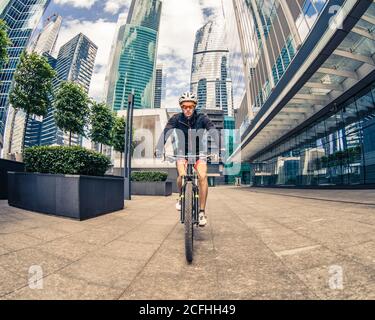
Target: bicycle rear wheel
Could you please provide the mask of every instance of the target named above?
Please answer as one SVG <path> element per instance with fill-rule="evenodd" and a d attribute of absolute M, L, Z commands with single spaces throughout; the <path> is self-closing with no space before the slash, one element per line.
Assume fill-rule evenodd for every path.
<path fill-rule="evenodd" d="M 186 258 L 189 263 L 191 263 L 193 259 L 193 223 L 192 219 L 193 215 L 193 186 L 192 182 L 188 182 L 186 185 L 184 201 L 185 217 L 184 227 L 185 229 L 185 250 Z"/>

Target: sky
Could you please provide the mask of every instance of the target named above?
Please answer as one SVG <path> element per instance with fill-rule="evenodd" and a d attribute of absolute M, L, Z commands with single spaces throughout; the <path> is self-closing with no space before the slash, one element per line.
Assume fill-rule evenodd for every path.
<path fill-rule="evenodd" d="M 162 63 L 167 77 L 165 107 L 177 107 L 179 94 L 189 90 L 190 74 L 195 33 L 206 22 L 217 14 L 221 14 L 221 0 L 163 0 L 162 14 L 160 27 L 157 63 Z M 80 32 L 89 37 L 98 47 L 98 52 L 90 89 L 90 96 L 99 101 L 104 100 L 104 84 L 107 65 L 115 31 L 116 24 L 119 14 L 127 14 L 131 0 L 52 0 L 44 15 L 43 20 L 55 13 L 63 16 L 63 23 L 57 43 L 56 50 Z"/>

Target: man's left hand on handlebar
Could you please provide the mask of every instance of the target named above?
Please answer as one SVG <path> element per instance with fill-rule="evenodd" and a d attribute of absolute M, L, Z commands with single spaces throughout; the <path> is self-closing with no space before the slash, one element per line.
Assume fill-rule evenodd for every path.
<path fill-rule="evenodd" d="M 163 152 L 159 150 L 155 150 L 154 154 L 154 158 L 158 159 L 162 159 L 164 155 L 164 154 Z"/>

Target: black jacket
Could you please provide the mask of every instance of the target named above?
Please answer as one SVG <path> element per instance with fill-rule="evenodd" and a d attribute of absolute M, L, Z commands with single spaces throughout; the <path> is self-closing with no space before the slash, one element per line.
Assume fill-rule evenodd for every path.
<path fill-rule="evenodd" d="M 199 155 L 199 153 L 206 153 L 207 149 L 207 142 L 203 139 L 199 138 L 201 133 L 211 130 L 210 135 L 219 148 L 219 135 L 213 123 L 206 114 L 195 112 L 192 117 L 189 119 L 182 113 L 177 114 L 170 118 L 158 142 L 156 149 L 157 151 L 162 152 L 166 142 L 175 129 L 177 129 L 177 154 L 179 155 L 194 154 Z"/>

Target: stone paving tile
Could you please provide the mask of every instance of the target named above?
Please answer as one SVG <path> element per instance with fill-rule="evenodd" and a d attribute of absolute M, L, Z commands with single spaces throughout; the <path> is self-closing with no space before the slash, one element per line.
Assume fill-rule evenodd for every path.
<path fill-rule="evenodd" d="M 354 293 L 347 298 L 350 300 L 375 300 L 375 282 L 373 282 L 362 286 L 358 286 L 358 287 L 354 289 L 353 287 L 352 291 Z"/>
<path fill-rule="evenodd" d="M 50 224 L 49 227 L 51 230 L 55 230 L 65 232 L 71 234 L 81 232 L 87 229 L 88 229 L 88 227 L 78 221 L 75 221 L 67 219 L 61 219 L 61 221 L 59 222 L 55 222 Z"/>
<path fill-rule="evenodd" d="M 78 243 L 84 242 L 93 245 L 98 245 L 102 246 L 114 240 L 120 236 L 114 232 L 110 232 L 105 230 L 101 230 L 96 228 L 95 229 L 91 229 L 87 230 L 71 235 L 68 239 L 71 241 Z"/>
<path fill-rule="evenodd" d="M 69 235 L 69 233 L 52 229 L 47 226 L 48 227 L 35 228 L 29 229 L 25 231 L 24 230 L 24 234 L 46 242 L 65 237 Z"/>
<path fill-rule="evenodd" d="M 18 275 L 24 279 L 28 279 L 30 275 L 30 268 L 34 266 L 41 267 L 44 276 L 53 273 L 66 266 L 70 264 L 73 261 L 58 257 L 55 256 L 34 248 L 26 249 L 11 253 L 0 256 L 0 266 Z"/>
<path fill-rule="evenodd" d="M 115 288 L 125 289 L 129 285 L 132 280 L 140 271 L 143 267 L 145 263 L 141 261 L 133 259 L 125 259 L 117 257 L 111 257 L 106 255 L 96 254 L 91 254 L 76 262 L 59 272 L 62 275 L 86 281 L 95 284 Z"/>
<path fill-rule="evenodd" d="M 178 275 L 167 273 L 160 273 L 158 277 L 147 275 L 143 275 L 141 278 L 130 285 L 120 298 L 120 300 L 186 300 L 186 296 L 184 292 L 181 291 L 180 280 L 180 275 Z"/>
<path fill-rule="evenodd" d="M 40 240 L 20 232 L 18 233 L 4 234 L 0 234 L 0 244 L 11 251 L 19 250 L 35 246 L 41 243 L 42 241 Z"/>
<path fill-rule="evenodd" d="M 141 224 L 140 221 L 129 222 L 124 219 L 116 219 L 107 224 L 98 226 L 90 230 L 97 230 L 106 233 L 111 234 L 116 238 L 123 236 L 137 227 L 137 225 Z"/>
<path fill-rule="evenodd" d="M 277 252 L 276 253 L 287 267 L 296 272 L 299 271 L 323 266 L 336 265 L 339 261 L 343 259 L 343 255 L 339 255 L 332 251 L 320 246 L 312 246 L 314 247 L 301 248 L 294 250 L 292 250 Z"/>
<path fill-rule="evenodd" d="M 218 290 L 216 270 L 212 263 L 213 256 L 206 252 L 201 256 L 198 249 L 193 262 L 190 266 L 186 263 L 183 250 L 171 241 L 163 243 L 163 248 L 159 250 L 137 278 L 135 278 L 131 284 L 126 290 L 121 299 L 182 299 L 199 299 L 203 300 L 210 299 L 216 299 Z"/>
<path fill-rule="evenodd" d="M 10 251 L 4 248 L 5 247 L 0 246 L 0 256 L 9 252 Z"/>
<path fill-rule="evenodd" d="M 97 251 L 98 254 L 108 256 L 115 258 L 119 258 L 144 261 L 145 262 L 151 258 L 151 257 L 159 247 L 159 244 L 149 243 L 138 243 L 122 241 L 113 241 L 103 247 Z"/>
<path fill-rule="evenodd" d="M 0 266 L 1 281 L 0 282 L 0 299 L 7 294 L 11 293 L 13 291 L 17 288 L 21 288 L 27 284 L 27 282 L 16 274 L 13 273 L 7 270 Z"/>
<path fill-rule="evenodd" d="M 18 232 L 22 232 L 28 229 L 29 228 L 25 226 L 16 221 L 11 222 L 8 220 L 9 221 L 1 222 L 0 223 L 0 235 L 5 234 L 9 234 Z"/>
<path fill-rule="evenodd" d="M 43 288 L 39 290 L 35 289 L 30 289 L 28 286 L 12 293 L 6 296 L 6 299 L 11 300 L 92 300 L 96 299 L 101 300 L 110 300 L 117 299 L 121 294 L 122 290 L 93 284 L 83 280 L 80 280 L 67 277 L 60 274 L 54 274 L 43 279 Z"/>
<path fill-rule="evenodd" d="M 352 259 L 357 261 L 365 265 L 374 267 L 375 265 L 375 241 L 370 241 L 342 249 L 342 253 L 346 255 Z"/>
<path fill-rule="evenodd" d="M 375 281 L 375 269 L 347 260 L 342 260 L 333 265 L 322 266 L 297 272 L 297 274 L 304 283 L 322 299 L 347 299 L 356 293 L 358 287 L 363 286 Z M 342 289 L 340 289 L 341 285 L 342 283 Z"/>
<path fill-rule="evenodd" d="M 83 241 L 78 243 L 73 239 L 65 238 L 61 238 L 63 239 L 59 239 L 39 245 L 38 247 L 41 251 L 46 252 L 50 254 L 70 260 L 74 261 L 79 259 L 91 252 L 97 249 L 97 246 Z"/>
<path fill-rule="evenodd" d="M 118 239 L 117 240 L 129 242 L 154 243 L 161 243 L 169 233 L 173 227 L 169 227 L 165 228 L 164 226 L 158 228 L 151 226 L 142 226 L 130 232 L 123 236 Z"/>

